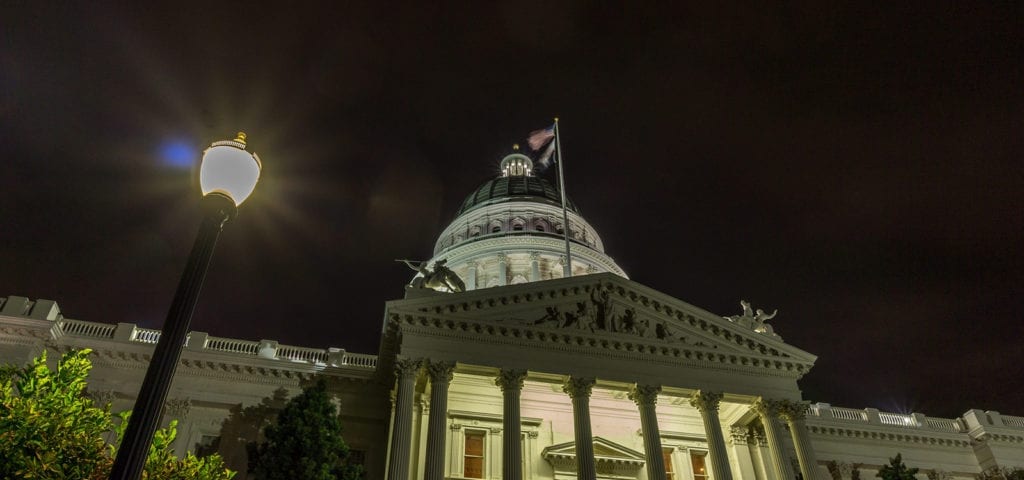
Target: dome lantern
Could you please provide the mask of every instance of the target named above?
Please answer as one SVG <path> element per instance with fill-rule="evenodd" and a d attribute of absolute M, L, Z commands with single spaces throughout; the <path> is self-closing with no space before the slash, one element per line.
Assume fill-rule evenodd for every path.
<path fill-rule="evenodd" d="M 506 156 L 501 162 L 500 167 L 501 173 L 503 177 L 516 176 L 528 176 L 532 175 L 532 171 L 533 163 L 531 159 L 525 155 L 517 152 Z"/>

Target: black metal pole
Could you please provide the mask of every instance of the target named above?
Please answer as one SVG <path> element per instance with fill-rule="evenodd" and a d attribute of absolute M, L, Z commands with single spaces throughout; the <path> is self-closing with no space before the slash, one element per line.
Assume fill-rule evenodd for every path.
<path fill-rule="evenodd" d="M 236 208 L 233 201 L 225 195 L 210 193 L 203 198 L 204 219 L 201 224 L 187 263 L 168 313 L 162 332 L 148 368 L 112 469 L 111 480 L 136 480 L 140 478 L 147 458 L 154 434 L 161 420 L 165 401 L 184 345 L 195 306 L 222 227 L 234 215 Z"/>

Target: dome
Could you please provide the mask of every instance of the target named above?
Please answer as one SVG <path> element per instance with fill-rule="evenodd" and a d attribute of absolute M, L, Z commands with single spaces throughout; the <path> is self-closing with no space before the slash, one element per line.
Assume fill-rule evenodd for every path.
<path fill-rule="evenodd" d="M 563 213 L 560 190 L 547 180 L 535 174 L 532 159 L 516 151 L 502 160 L 498 176 L 485 182 L 468 195 L 459 208 L 454 219 L 437 238 L 433 256 L 426 265 L 444 264 L 462 280 L 468 290 L 604 272 L 609 272 L 625 277 L 625 272 L 606 254 L 600 237 L 596 231 L 582 216 L 576 205 L 567 200 L 567 209 Z M 567 243 L 565 225 L 569 226 Z M 571 255 L 567 258 L 567 247 Z"/>
<path fill-rule="evenodd" d="M 519 176 L 510 175 L 496 178 L 485 182 L 467 197 L 463 202 L 456 215 L 460 216 L 480 206 L 506 201 L 515 200 L 544 202 L 561 208 L 560 192 L 556 187 L 546 180 L 540 177 L 523 175 Z M 579 211 L 572 201 L 567 201 L 569 211 L 579 214 Z"/>

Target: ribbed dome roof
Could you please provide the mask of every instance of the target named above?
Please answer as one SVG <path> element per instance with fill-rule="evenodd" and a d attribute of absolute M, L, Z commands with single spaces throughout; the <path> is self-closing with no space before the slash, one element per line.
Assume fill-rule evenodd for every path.
<path fill-rule="evenodd" d="M 479 206 L 513 200 L 527 200 L 539 201 L 559 206 L 561 205 L 560 193 L 557 188 L 547 181 L 540 177 L 524 175 L 513 175 L 495 178 L 484 183 L 466 198 L 459 209 L 456 216 L 459 216 Z M 571 200 L 567 200 L 568 210 L 580 214 L 579 211 Z"/>

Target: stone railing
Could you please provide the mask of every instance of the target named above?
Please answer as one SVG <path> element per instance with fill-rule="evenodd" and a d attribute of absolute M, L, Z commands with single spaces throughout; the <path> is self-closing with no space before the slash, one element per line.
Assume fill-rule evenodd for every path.
<path fill-rule="evenodd" d="M 1024 429 L 1024 417 L 1016 416 L 1003 415 L 1001 416 L 1004 426 L 1021 428 Z"/>
<path fill-rule="evenodd" d="M 808 419 L 837 420 L 844 422 L 851 422 L 920 429 L 949 432 L 962 433 L 968 431 L 961 419 L 953 419 L 930 417 L 920 413 L 903 414 L 884 412 L 871 408 L 861 410 L 841 407 L 834 407 L 825 403 L 810 404 L 807 411 Z M 1024 427 L 1024 418 L 1020 417 Z"/>
<path fill-rule="evenodd" d="M 63 332 L 67 335 L 86 337 L 107 338 L 113 338 L 116 325 L 107 324 L 84 321 L 68 319 L 64 319 L 60 323 Z"/>
<path fill-rule="evenodd" d="M 324 366 L 343 367 L 374 370 L 377 364 L 377 356 L 373 355 L 347 352 L 341 349 L 318 349 L 298 346 L 280 345 L 275 341 L 269 340 L 256 341 L 210 336 L 202 332 L 191 332 L 186 341 L 186 349 L 192 351 L 208 351 L 253 358 L 259 358 Z M 161 330 L 142 328 L 129 323 L 111 324 L 61 318 L 57 322 L 65 336 L 72 337 L 104 339 L 130 343 L 154 345 L 159 342 Z"/>
<path fill-rule="evenodd" d="M 306 362 L 320 364 L 327 364 L 329 355 L 326 350 L 292 346 L 278 346 L 276 350 L 276 358 L 281 359 L 287 359 L 293 361 Z"/>
<path fill-rule="evenodd" d="M 201 347 L 206 350 L 247 355 L 257 355 L 260 346 L 260 342 L 235 339 L 218 337 L 207 337 L 205 344 Z M 195 346 L 200 348 L 200 345 Z"/>
<path fill-rule="evenodd" d="M 370 368 L 376 368 L 377 356 L 373 355 L 354 353 L 347 353 L 346 351 L 341 360 L 341 365 Z"/>

